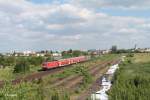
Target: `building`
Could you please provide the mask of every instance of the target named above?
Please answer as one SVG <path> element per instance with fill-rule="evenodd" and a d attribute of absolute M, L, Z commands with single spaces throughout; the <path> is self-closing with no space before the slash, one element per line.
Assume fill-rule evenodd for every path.
<path fill-rule="evenodd" d="M 138 48 L 137 51 L 144 53 L 150 53 L 150 48 Z"/>
<path fill-rule="evenodd" d="M 39 57 L 44 57 L 46 55 L 43 53 L 36 53 L 36 56 Z"/>
<path fill-rule="evenodd" d="M 36 52 L 32 51 L 24 51 L 23 54 L 23 56 L 31 56 L 36 55 Z"/>
<path fill-rule="evenodd" d="M 62 58 L 62 54 L 60 53 L 52 53 L 52 58 L 53 56 L 54 60 L 58 60 Z"/>
<path fill-rule="evenodd" d="M 111 50 L 96 50 L 92 49 L 94 50 L 88 50 L 88 53 L 95 56 L 99 56 L 105 54 L 111 53 Z"/>

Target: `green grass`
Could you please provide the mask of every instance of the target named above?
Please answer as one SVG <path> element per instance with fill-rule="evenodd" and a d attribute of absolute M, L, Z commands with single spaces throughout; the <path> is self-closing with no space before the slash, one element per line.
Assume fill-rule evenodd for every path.
<path fill-rule="evenodd" d="M 134 57 L 130 57 L 126 59 L 131 60 L 130 64 L 128 61 L 127 61 L 121 64 L 120 67 L 120 68 L 115 75 L 114 80 L 115 78 L 114 83 L 111 90 L 109 92 L 109 96 L 110 100 L 150 100 L 150 67 L 150 55 L 144 54 L 135 54 Z"/>
<path fill-rule="evenodd" d="M 9 80 L 13 78 L 14 78 L 14 76 L 12 72 L 14 71 L 10 68 L 8 67 L 7 67 L 3 69 L 0 69 L 0 80 Z"/>
<path fill-rule="evenodd" d="M 28 75 L 33 73 L 34 72 L 38 72 L 39 69 L 41 69 L 41 66 L 38 66 L 30 65 L 30 71 L 29 71 L 25 73 L 13 73 L 14 67 L 12 66 L 10 66 L 3 68 L 0 69 L 0 80 L 7 80 L 7 81 L 20 77 L 24 77 Z"/>
<path fill-rule="evenodd" d="M 7 82 L 3 88 L 0 88 L 0 100 L 69 100 L 69 93 L 66 91 L 62 89 L 57 89 L 45 88 L 42 83 L 37 84 L 35 83 L 22 83 L 18 85 L 13 86 Z"/>

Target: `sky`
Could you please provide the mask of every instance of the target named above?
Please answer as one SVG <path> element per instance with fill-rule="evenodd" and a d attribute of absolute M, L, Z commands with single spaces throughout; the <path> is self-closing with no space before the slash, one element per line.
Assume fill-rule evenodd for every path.
<path fill-rule="evenodd" d="M 138 47 L 144 48 L 145 47 L 150 47 L 149 42 L 150 44 L 150 12 L 149 14 L 150 8 L 150 0 L 0 0 L 0 52 L 18 51 L 33 50 L 37 51 L 40 50 L 66 50 L 71 48 L 74 49 L 86 50 L 87 49 L 109 49 L 112 45 L 116 45 L 120 48 L 133 48 L 136 43 Z"/>

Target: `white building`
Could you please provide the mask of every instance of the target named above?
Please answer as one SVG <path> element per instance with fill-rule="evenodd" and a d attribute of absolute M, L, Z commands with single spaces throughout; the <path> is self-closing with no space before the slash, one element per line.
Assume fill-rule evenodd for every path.
<path fill-rule="evenodd" d="M 36 52 L 32 51 L 24 51 L 23 54 L 23 56 L 28 56 L 36 54 Z"/>
<path fill-rule="evenodd" d="M 54 59 L 54 60 L 58 60 L 62 58 L 62 54 L 60 53 L 53 53 L 52 55 Z"/>
<path fill-rule="evenodd" d="M 46 55 L 43 53 L 38 53 L 35 55 L 39 57 L 40 55 L 42 57 Z"/>
<path fill-rule="evenodd" d="M 54 57 L 58 57 L 63 55 L 60 53 L 53 53 L 52 56 Z"/>

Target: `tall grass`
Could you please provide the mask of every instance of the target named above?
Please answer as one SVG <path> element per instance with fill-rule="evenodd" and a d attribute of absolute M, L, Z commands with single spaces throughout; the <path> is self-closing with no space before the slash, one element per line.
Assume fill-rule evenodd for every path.
<path fill-rule="evenodd" d="M 12 86 L 14 85 L 11 85 L 8 81 L 3 88 L 0 88 L 0 100 L 69 100 L 69 93 L 62 89 L 56 89 L 48 88 L 44 87 L 40 82 L 40 84 L 26 83 L 22 83 L 18 85 Z"/>
<path fill-rule="evenodd" d="M 150 100 L 150 64 L 149 62 L 143 63 L 130 63 L 130 61 L 128 61 L 120 65 L 120 68 L 115 75 L 114 79 L 114 83 L 111 90 L 108 92 L 110 100 Z M 131 62 L 133 62 L 132 60 Z"/>

